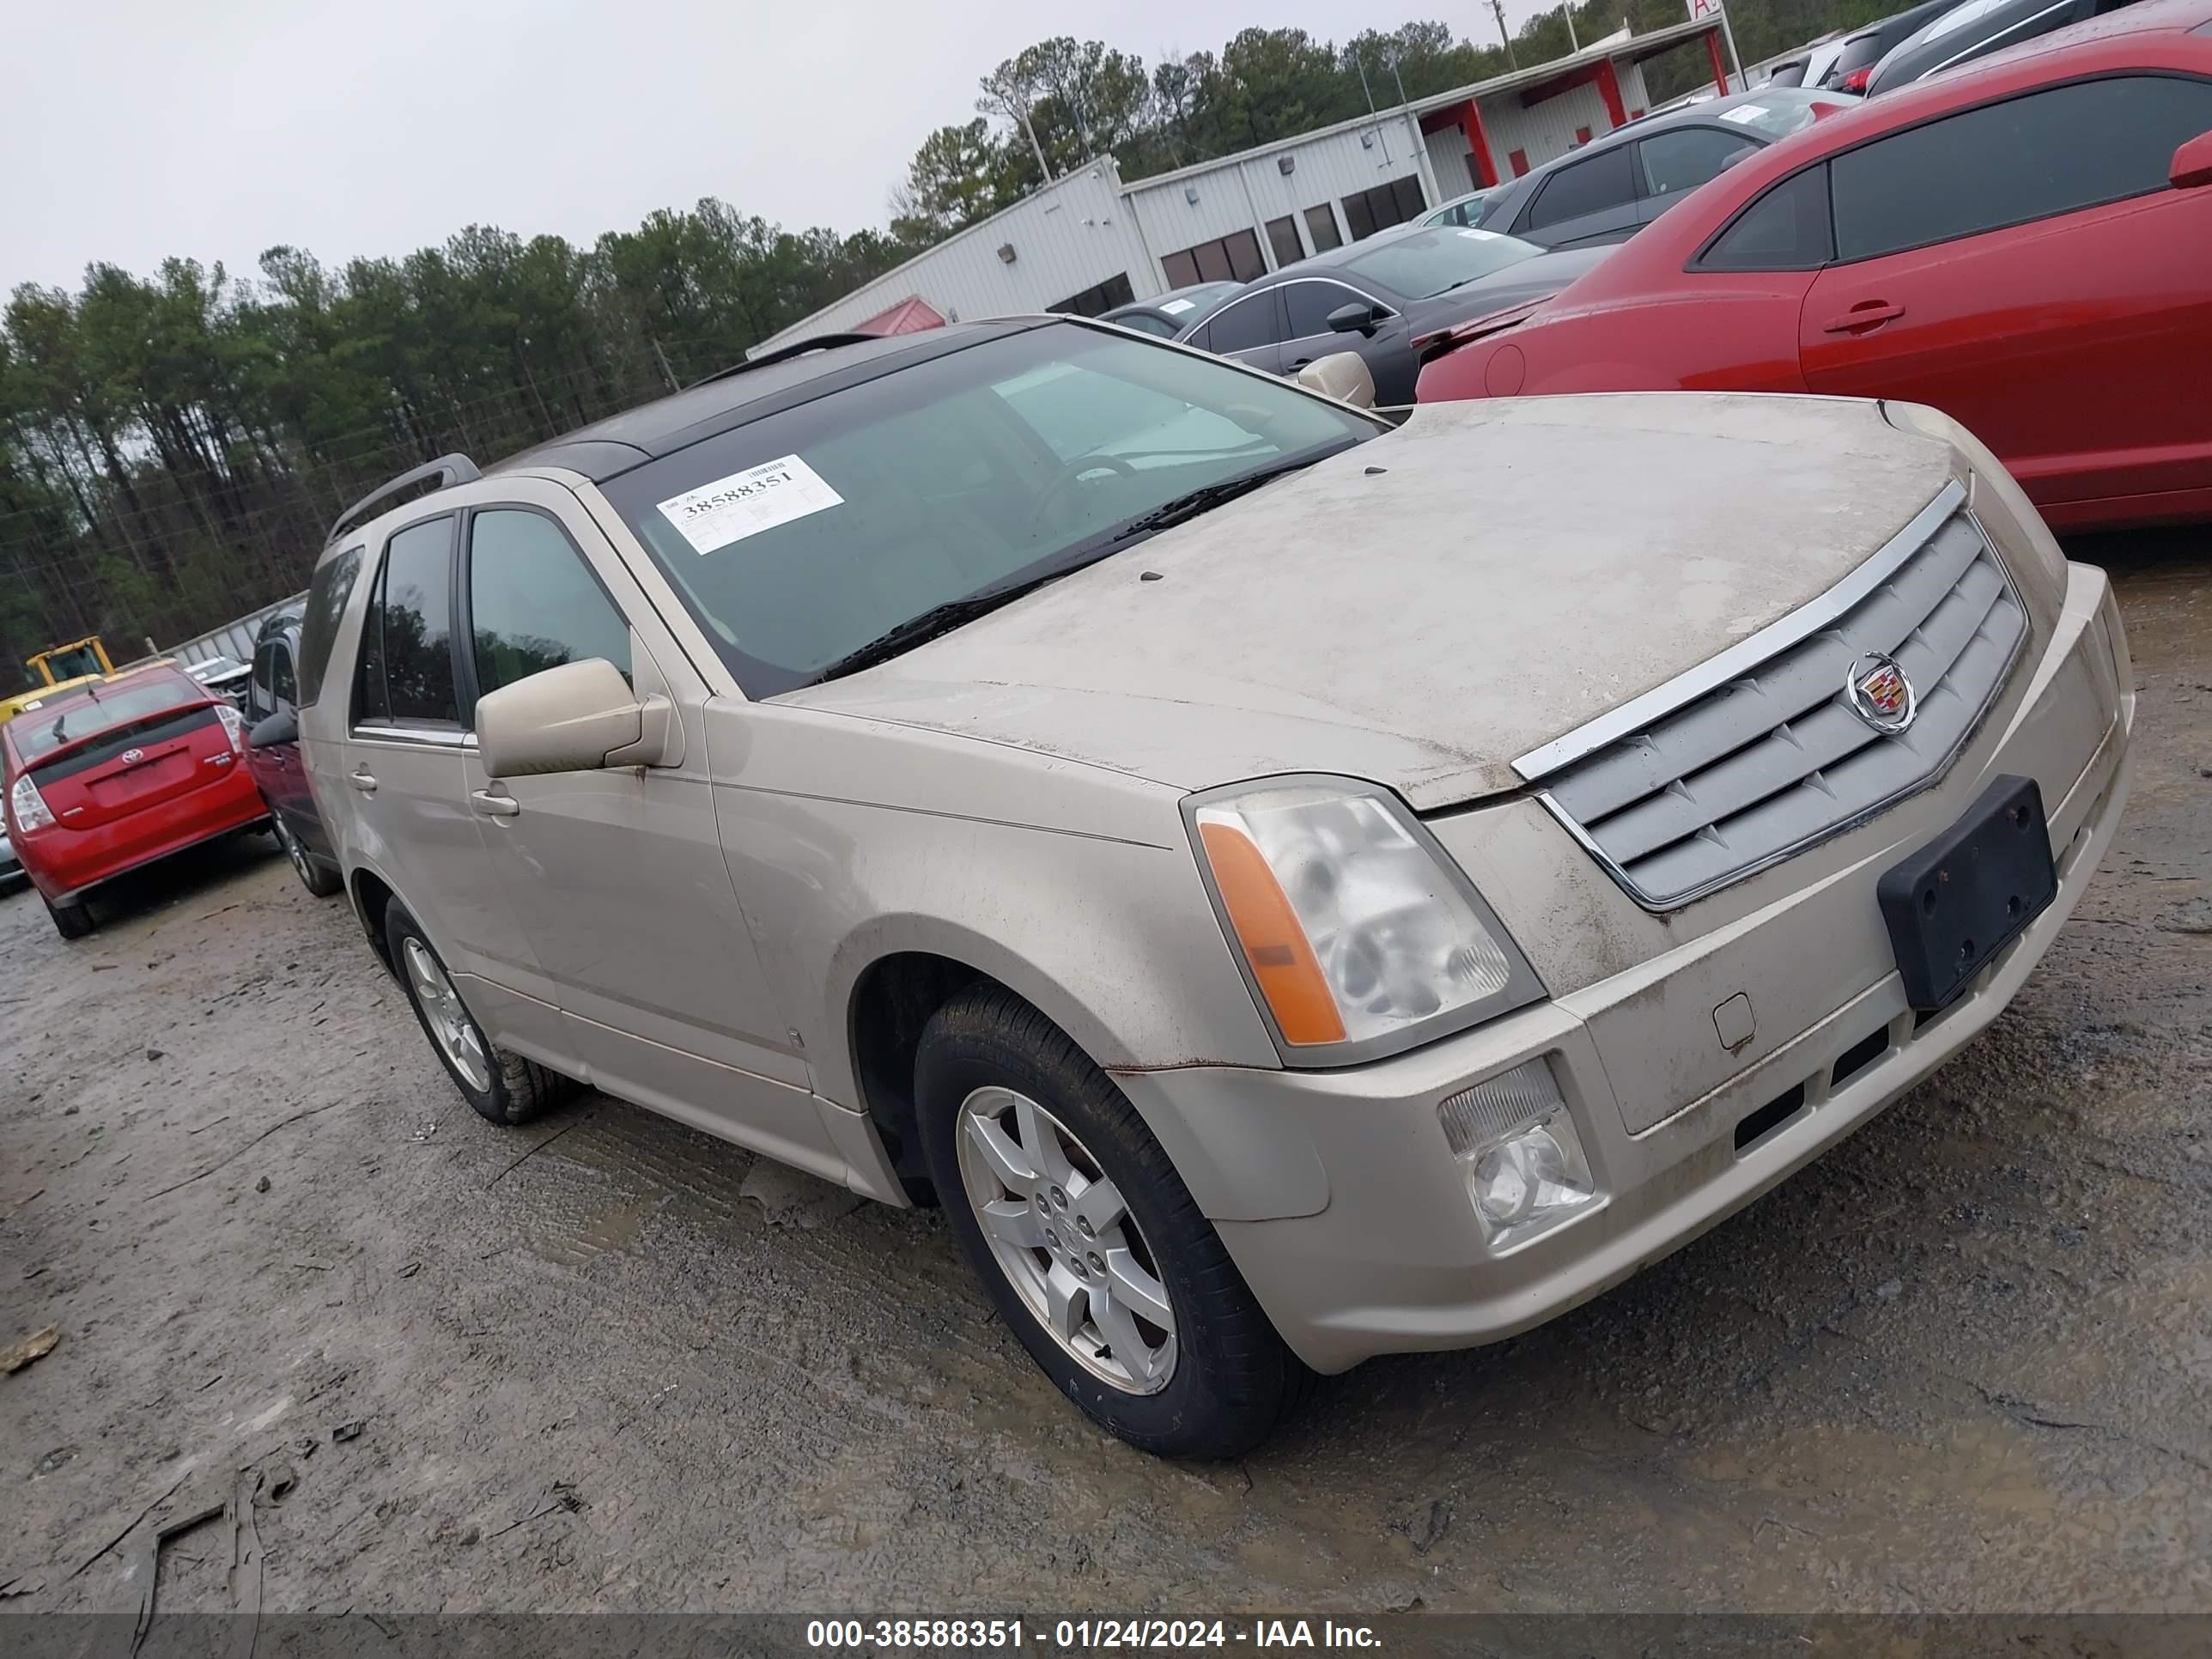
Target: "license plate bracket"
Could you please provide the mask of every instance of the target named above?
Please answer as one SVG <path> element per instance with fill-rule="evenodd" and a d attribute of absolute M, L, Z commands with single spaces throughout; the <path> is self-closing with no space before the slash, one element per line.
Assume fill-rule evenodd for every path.
<path fill-rule="evenodd" d="M 1909 1004 L 1918 1012 L 1935 1012 L 1955 1000 L 1980 970 L 2037 917 L 2057 896 L 2057 881 L 2039 787 L 2033 778 L 1997 777 L 1960 820 L 1934 841 L 1886 872 L 1877 884 L 1877 896 Z"/>

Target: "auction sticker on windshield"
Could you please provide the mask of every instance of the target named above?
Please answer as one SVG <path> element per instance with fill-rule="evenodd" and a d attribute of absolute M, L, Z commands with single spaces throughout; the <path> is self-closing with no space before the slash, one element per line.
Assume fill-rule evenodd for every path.
<path fill-rule="evenodd" d="M 1721 112 L 1719 118 L 1740 125 L 1747 125 L 1757 121 L 1768 113 L 1766 107 L 1757 103 L 1738 106 Z"/>
<path fill-rule="evenodd" d="M 843 503 L 843 498 L 800 458 L 793 454 L 744 470 L 658 503 L 658 510 L 681 532 L 698 553 L 705 555 L 763 532 Z"/>

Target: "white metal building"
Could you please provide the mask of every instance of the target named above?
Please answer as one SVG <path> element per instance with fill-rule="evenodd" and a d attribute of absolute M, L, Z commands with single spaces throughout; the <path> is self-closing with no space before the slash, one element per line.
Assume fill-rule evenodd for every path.
<path fill-rule="evenodd" d="M 1095 161 L 942 242 L 753 348 L 755 355 L 819 333 L 854 330 L 884 332 L 1010 313 L 1059 310 L 1091 314 L 1200 281 L 1251 277 L 1419 215 L 1443 201 L 1523 173 L 1647 112 L 1643 64 L 1702 36 L 1717 86 L 1728 89 L 1717 15 L 1638 36 L 1601 42 L 1571 56 L 1186 168 L 1125 184 L 1110 156 Z"/>

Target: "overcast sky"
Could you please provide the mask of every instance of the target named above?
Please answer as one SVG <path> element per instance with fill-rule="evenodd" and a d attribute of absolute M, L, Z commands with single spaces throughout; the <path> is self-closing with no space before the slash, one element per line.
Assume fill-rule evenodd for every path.
<path fill-rule="evenodd" d="M 1023 46 L 1054 32 L 1100 40 L 1152 62 L 1166 52 L 1214 49 L 1242 27 L 1295 25 L 1328 40 L 1433 16 L 1482 41 L 1497 31 L 1484 0 L 1092 0 L 1081 7 L 1043 8 L 1012 0 L 72 0 L 9 8 L 7 88 L 0 101 L 0 291 L 27 280 L 75 287 L 95 259 L 147 273 L 167 254 L 189 255 L 251 276 L 259 252 L 279 242 L 306 247 L 332 265 L 356 254 L 403 254 L 474 222 L 586 242 L 653 210 L 714 195 L 787 225 L 882 226 L 887 194 L 927 131 L 971 116 L 977 77 Z M 1512 24 L 1545 8 L 1533 0 L 1507 0 Z"/>

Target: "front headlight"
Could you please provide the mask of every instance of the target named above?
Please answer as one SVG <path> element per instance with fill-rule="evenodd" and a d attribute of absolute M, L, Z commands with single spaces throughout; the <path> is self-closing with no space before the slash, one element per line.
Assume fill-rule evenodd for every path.
<path fill-rule="evenodd" d="M 1194 798 L 1187 805 L 1200 857 L 1222 920 L 1287 1061 L 1335 1065 L 1395 1051 L 1522 1006 L 1542 995 L 1541 987 L 1496 918 L 1395 798 L 1377 787 L 1341 779 L 1279 779 Z"/>

